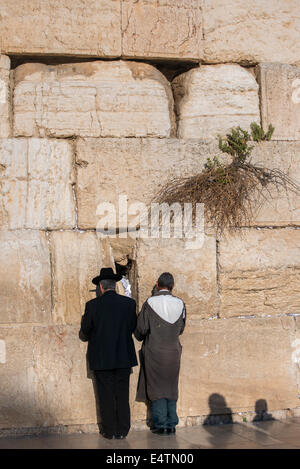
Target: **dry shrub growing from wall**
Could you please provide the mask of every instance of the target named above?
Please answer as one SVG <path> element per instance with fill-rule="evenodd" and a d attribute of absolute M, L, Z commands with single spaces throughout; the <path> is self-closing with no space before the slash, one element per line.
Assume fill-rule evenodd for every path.
<path fill-rule="evenodd" d="M 275 187 L 278 194 L 282 189 L 300 194 L 300 186 L 280 169 L 269 169 L 261 165 L 253 165 L 249 159 L 253 146 L 248 145 L 250 140 L 257 142 L 270 139 L 275 128 L 270 124 L 267 134 L 254 121 L 251 125 L 251 134 L 240 127 L 233 128 L 224 139 L 219 135 L 219 148 L 232 156 L 232 161 L 228 163 L 221 163 L 217 157 L 208 158 L 202 172 L 190 177 L 177 177 L 168 181 L 153 198 L 154 202 L 171 204 L 176 203 L 191 203 L 194 209 L 194 217 L 196 203 L 203 203 L 205 220 L 215 227 L 217 235 L 221 235 L 225 229 L 232 231 L 243 226 L 249 225 L 254 218 L 257 205 L 255 194 L 261 194 L 265 200 L 272 195 L 270 191 L 271 186 Z"/>

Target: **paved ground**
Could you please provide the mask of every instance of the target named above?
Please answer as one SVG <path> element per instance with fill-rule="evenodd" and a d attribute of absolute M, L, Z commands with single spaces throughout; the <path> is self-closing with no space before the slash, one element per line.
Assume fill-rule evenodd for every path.
<path fill-rule="evenodd" d="M 300 418 L 292 418 L 282 421 L 277 420 L 253 423 L 240 423 L 221 425 L 212 425 L 178 428 L 176 435 L 159 436 L 152 434 L 149 430 L 137 431 L 131 431 L 125 440 L 107 440 L 98 434 L 64 434 L 34 437 L 0 438 L 0 449 L 148 449 L 226 449 L 300 449 Z"/>

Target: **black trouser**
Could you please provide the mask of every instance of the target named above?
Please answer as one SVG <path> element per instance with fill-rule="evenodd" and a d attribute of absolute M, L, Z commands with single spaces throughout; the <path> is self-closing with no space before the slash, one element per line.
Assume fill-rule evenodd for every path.
<path fill-rule="evenodd" d="M 123 369 L 105 370 L 98 370 L 94 371 L 97 385 L 99 406 L 100 408 L 102 431 L 111 436 L 117 434 L 126 436 L 128 434 L 130 427 L 129 385 L 129 380 L 131 368 L 121 368 Z"/>

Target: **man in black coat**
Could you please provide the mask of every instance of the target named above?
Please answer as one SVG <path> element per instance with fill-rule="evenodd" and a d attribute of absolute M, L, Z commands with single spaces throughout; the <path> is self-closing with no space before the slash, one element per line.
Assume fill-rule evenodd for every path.
<path fill-rule="evenodd" d="M 82 317 L 80 334 L 85 336 L 88 341 L 87 356 L 90 368 L 94 373 L 96 379 L 101 418 L 101 434 L 107 438 L 124 438 L 128 434 L 130 427 L 129 386 L 129 379 L 132 367 L 138 365 L 132 334 L 136 327 L 137 320 L 136 311 L 136 302 L 131 298 L 116 293 L 115 289 L 116 283 L 123 276 L 114 273 L 112 268 L 102 268 L 99 275 L 91 281 L 100 288 L 101 296 L 87 302 L 85 306 L 85 312 Z"/>

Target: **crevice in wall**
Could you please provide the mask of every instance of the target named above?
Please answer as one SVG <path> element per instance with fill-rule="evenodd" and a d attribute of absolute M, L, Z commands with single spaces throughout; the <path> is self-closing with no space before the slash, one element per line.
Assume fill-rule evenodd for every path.
<path fill-rule="evenodd" d="M 243 230 L 247 230 L 252 229 L 261 230 L 265 229 L 274 230 L 279 229 L 277 230 L 284 229 L 292 229 L 292 230 L 296 229 L 300 229 L 300 226 L 295 224 L 296 225 L 291 225 L 257 225 L 245 226 L 241 226 L 239 229 Z M 237 229 L 238 231 L 238 228 L 236 228 Z"/>
<path fill-rule="evenodd" d="M 211 321 L 216 321 L 214 320 L 220 321 L 233 320 L 237 321 L 244 320 L 266 320 L 277 318 L 285 318 L 289 317 L 295 319 L 295 318 L 300 316 L 300 314 L 298 313 L 285 313 L 269 314 L 265 314 L 261 314 L 237 315 L 233 316 L 227 315 L 229 316 L 224 316 L 220 315 L 219 317 L 200 318 L 196 318 L 194 317 L 188 321 L 191 325 L 195 323 L 197 324 L 200 323 Z"/>
<path fill-rule="evenodd" d="M 77 202 L 76 187 L 76 183 L 73 183 L 72 186 L 72 193 L 74 204 L 75 219 L 75 223 L 74 230 L 77 231 L 78 231 L 78 213 Z"/>
<path fill-rule="evenodd" d="M 51 232 L 62 231 L 67 231 L 90 232 L 97 232 L 97 228 L 83 228 L 79 226 L 76 226 L 76 228 L 41 228 L 32 228 L 28 227 L 16 228 L 9 229 L 9 231 L 12 231 L 31 230 Z M 278 229 L 279 230 L 283 229 L 286 230 L 290 229 L 293 230 L 299 230 L 300 226 L 296 225 L 290 225 L 288 226 L 248 226 L 242 227 L 242 230 L 256 229 L 257 230 L 265 229 L 272 230 Z M 119 234 L 118 230 L 116 230 L 116 234 L 118 235 Z"/>
<path fill-rule="evenodd" d="M 262 128 L 263 126 L 262 105 L 262 96 L 261 77 L 261 72 L 260 68 L 256 65 L 254 68 L 253 66 L 253 74 L 255 78 L 259 88 L 258 89 L 259 106 L 260 118 L 260 124 Z M 262 129 L 265 131 L 266 131 L 266 129 Z"/>
<path fill-rule="evenodd" d="M 10 57 L 11 63 L 11 70 L 13 70 L 17 67 L 24 64 L 29 63 L 41 63 L 47 65 L 60 65 L 72 63 L 90 62 L 97 61 L 116 61 L 121 60 L 121 57 L 108 58 L 100 57 L 89 56 L 85 57 L 72 55 L 72 56 L 46 55 L 40 54 L 42 55 L 24 55 L 26 54 L 18 55 L 13 55 L 5 54 Z"/>
<path fill-rule="evenodd" d="M 151 65 L 156 67 L 167 79 L 170 83 L 175 77 L 190 70 L 194 68 L 199 68 L 199 62 L 194 62 L 172 61 L 165 61 L 167 60 L 159 61 L 148 61 L 142 60 Z"/>
<path fill-rule="evenodd" d="M 121 264 L 119 260 L 119 262 L 115 262 L 115 269 L 116 273 L 121 274 L 122 278 L 121 283 L 123 287 L 125 296 L 128 296 L 134 299 L 138 304 L 138 296 L 137 273 L 137 264 L 135 260 L 128 257 L 128 256 Z"/>
<path fill-rule="evenodd" d="M 12 70 L 21 65 L 28 63 L 41 63 L 47 65 L 60 65 L 73 63 L 77 63 L 99 61 L 116 61 L 123 60 L 121 61 L 146 63 L 155 67 L 170 81 L 177 75 L 199 66 L 199 61 L 185 61 L 170 59 L 152 59 L 130 58 L 116 57 L 112 58 L 94 57 L 59 56 L 53 55 L 9 55 L 11 62 L 11 70 Z"/>
<path fill-rule="evenodd" d="M 77 168 L 76 164 L 77 156 L 77 139 L 72 139 L 72 144 L 71 142 L 72 148 L 72 167 L 74 174 L 74 181 L 72 184 L 72 194 L 74 203 L 75 219 L 75 225 L 74 230 L 78 231 L 78 211 L 77 194 L 76 190 L 78 185 L 77 176 Z"/>
<path fill-rule="evenodd" d="M 10 69 L 9 74 L 9 82 L 8 93 L 9 113 L 9 134 L 12 138 L 14 131 L 14 109 L 13 105 L 14 99 L 14 93 L 15 85 L 14 74 Z"/>
<path fill-rule="evenodd" d="M 250 68 L 254 67 L 259 64 L 259 62 L 253 61 L 253 62 L 245 60 L 237 61 L 228 61 L 222 62 L 224 61 L 216 62 L 212 62 L 204 59 L 200 59 L 199 62 L 200 65 L 213 65 L 230 64 L 234 64 L 239 65 L 245 68 Z"/>

